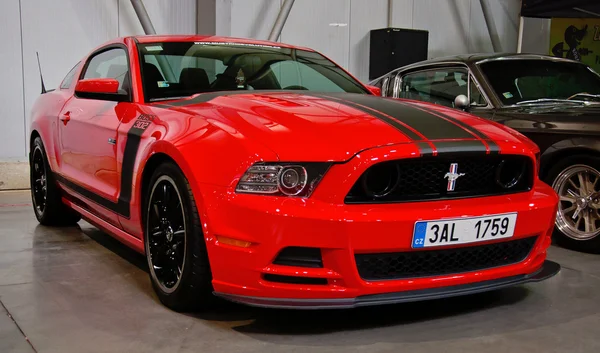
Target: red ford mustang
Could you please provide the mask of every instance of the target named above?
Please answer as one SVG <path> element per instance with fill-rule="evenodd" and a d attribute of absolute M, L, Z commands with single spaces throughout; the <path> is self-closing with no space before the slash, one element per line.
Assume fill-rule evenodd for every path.
<path fill-rule="evenodd" d="M 118 39 L 97 48 L 72 69 L 58 89 L 42 94 L 33 108 L 30 152 L 32 195 L 36 218 L 44 225 L 69 225 L 83 218 L 146 256 L 152 284 L 162 303 L 176 310 L 189 310 L 208 305 L 215 296 L 256 306 L 303 308 L 340 308 L 411 301 L 478 292 L 547 278 L 559 272 L 560 266 L 545 259 L 558 201 L 552 189 L 538 180 L 538 148 L 530 140 L 507 128 L 458 111 L 423 103 L 378 97 L 344 70 L 314 50 L 276 43 L 201 36 L 153 36 Z"/>

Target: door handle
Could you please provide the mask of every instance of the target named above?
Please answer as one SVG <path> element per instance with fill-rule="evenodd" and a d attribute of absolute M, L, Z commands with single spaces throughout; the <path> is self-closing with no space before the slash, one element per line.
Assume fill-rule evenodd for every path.
<path fill-rule="evenodd" d="M 71 118 L 70 117 L 70 112 L 65 112 L 65 113 L 61 115 L 60 119 L 64 124 L 65 125 L 69 122 Z"/>

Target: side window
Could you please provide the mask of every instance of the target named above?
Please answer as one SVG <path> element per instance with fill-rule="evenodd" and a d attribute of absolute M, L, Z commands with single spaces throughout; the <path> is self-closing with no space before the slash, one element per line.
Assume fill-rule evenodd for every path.
<path fill-rule="evenodd" d="M 400 95 L 401 98 L 412 99 L 453 107 L 454 100 L 459 94 L 468 95 L 468 74 L 466 70 L 462 69 L 438 69 L 434 70 L 428 70 L 406 75 L 403 79 Z"/>
<path fill-rule="evenodd" d="M 79 67 L 80 63 L 77 63 L 68 73 L 63 80 L 60 86 L 60 89 L 68 89 L 70 88 L 73 81 L 74 76 L 76 72 Z"/>
<path fill-rule="evenodd" d="M 113 78 L 119 81 L 119 89 L 124 89 L 124 85 L 129 78 L 129 71 L 126 51 L 118 47 L 101 52 L 92 57 L 89 61 L 82 79 L 99 78 Z"/>
<path fill-rule="evenodd" d="M 311 91 L 332 92 L 343 92 L 343 89 L 323 75 L 319 73 L 307 65 L 296 61 L 280 61 L 270 66 L 271 70 L 275 76 L 281 88 L 284 89 L 290 87 L 298 89 L 305 88 Z"/>
<path fill-rule="evenodd" d="M 145 96 L 149 99 L 153 99 L 168 96 L 187 94 L 192 94 L 209 91 L 218 74 L 222 73 L 226 67 L 217 60 L 209 58 L 202 58 L 191 56 L 147 54 L 143 56 L 143 63 L 142 72 Z"/>
<path fill-rule="evenodd" d="M 470 85 L 470 96 L 471 106 L 486 107 L 488 104 L 483 95 L 478 88 L 474 81 L 472 77 L 470 77 L 471 82 Z"/>
<path fill-rule="evenodd" d="M 467 70 L 460 68 L 441 68 L 439 69 L 429 70 L 418 72 L 404 76 L 402 82 L 399 96 L 402 98 L 424 101 L 450 107 L 454 107 L 454 100 L 459 95 L 470 96 L 473 105 L 486 105 L 485 100 L 473 82 Z"/>

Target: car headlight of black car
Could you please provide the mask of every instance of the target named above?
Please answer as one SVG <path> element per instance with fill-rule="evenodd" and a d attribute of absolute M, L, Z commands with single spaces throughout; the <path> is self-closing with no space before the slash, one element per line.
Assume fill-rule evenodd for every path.
<path fill-rule="evenodd" d="M 330 166 L 330 163 L 257 163 L 250 167 L 241 178 L 236 188 L 236 192 L 243 193 L 262 194 L 280 196 L 286 196 L 309 197 L 312 193 Z"/>

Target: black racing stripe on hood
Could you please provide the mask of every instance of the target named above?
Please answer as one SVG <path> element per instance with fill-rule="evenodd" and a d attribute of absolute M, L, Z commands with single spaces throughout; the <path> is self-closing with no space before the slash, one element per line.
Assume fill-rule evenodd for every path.
<path fill-rule="evenodd" d="M 419 150 L 422 157 L 430 157 L 435 155 L 435 151 L 431 143 L 425 142 L 417 142 L 416 144 Z"/>
<path fill-rule="evenodd" d="M 347 100 L 342 99 L 334 96 L 330 96 L 326 94 L 312 94 L 312 93 L 308 95 L 332 101 L 334 101 L 361 111 L 382 121 L 392 126 L 401 132 L 414 141 L 419 141 L 424 139 L 424 138 L 408 127 L 397 120 L 385 115 L 378 111 Z"/>
<path fill-rule="evenodd" d="M 425 141 L 425 136 L 419 134 L 404 123 L 372 108 L 337 97 L 327 94 L 311 93 L 303 93 L 303 95 L 307 95 L 331 101 L 334 101 L 364 112 L 367 114 L 387 123 L 394 127 L 404 134 L 413 141 L 421 141 L 415 143 L 421 156 L 435 156 L 437 152 L 433 143 L 429 141 Z"/>
<path fill-rule="evenodd" d="M 434 143 L 437 150 L 438 155 L 447 154 L 478 154 L 483 155 L 487 154 L 487 150 L 486 146 L 481 141 L 477 140 L 464 140 L 462 141 L 435 141 Z"/>
<path fill-rule="evenodd" d="M 290 91 L 280 90 L 276 91 L 270 90 L 260 90 L 256 91 L 225 91 L 206 93 L 201 94 L 191 99 L 184 100 L 161 104 L 157 104 L 154 106 L 165 108 L 180 107 L 208 102 L 215 98 L 223 96 L 246 94 L 276 93 L 280 94 L 285 93 L 297 94 L 303 96 L 307 96 L 314 97 L 331 101 L 359 110 L 389 125 L 397 130 L 413 141 L 422 141 L 425 137 L 417 133 L 401 121 L 381 113 L 375 109 L 363 106 L 348 100 L 326 94 L 320 94 L 312 92 L 294 90 Z M 422 155 L 430 155 L 434 150 L 429 143 L 423 143 L 420 149 Z"/>
<path fill-rule="evenodd" d="M 288 90 L 274 90 L 238 91 L 234 90 L 202 93 L 193 98 L 166 103 L 156 104 L 155 106 L 164 108 L 179 107 L 205 103 L 222 96 L 232 96 L 246 94 L 265 94 L 274 93 L 281 94 L 288 93 L 315 97 L 337 102 L 361 111 L 384 122 L 402 133 L 410 139 L 416 142 L 422 156 L 430 156 L 443 153 L 468 152 L 487 152 L 486 143 L 489 147 L 490 153 L 499 153 L 499 147 L 484 134 L 459 120 L 433 110 L 416 106 L 407 102 L 383 98 L 371 95 L 344 93 L 319 93 L 306 91 Z M 433 140 L 470 139 L 474 138 L 487 139 L 484 141 L 471 140 L 467 141 L 451 141 L 425 142 L 426 139 Z"/>
<path fill-rule="evenodd" d="M 415 106 L 416 109 L 420 109 L 424 111 L 430 112 L 432 114 L 437 114 L 451 121 L 460 126 L 471 133 L 475 136 L 480 139 L 485 140 L 484 143 L 488 145 L 489 153 L 492 154 L 499 154 L 500 150 L 499 146 L 484 133 L 460 120 L 453 117 L 449 115 L 434 110 L 430 108 L 419 106 Z M 415 105 L 413 103 L 405 102 L 406 104 L 410 104 Z"/>
<path fill-rule="evenodd" d="M 329 96 L 338 97 L 345 101 L 351 102 L 362 105 L 390 116 L 407 125 L 429 140 L 444 139 L 470 139 L 474 137 L 469 131 L 447 120 L 423 110 L 418 109 L 410 105 L 398 100 L 381 98 L 376 96 L 355 94 L 349 94 L 339 95 L 335 93 Z"/>

